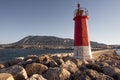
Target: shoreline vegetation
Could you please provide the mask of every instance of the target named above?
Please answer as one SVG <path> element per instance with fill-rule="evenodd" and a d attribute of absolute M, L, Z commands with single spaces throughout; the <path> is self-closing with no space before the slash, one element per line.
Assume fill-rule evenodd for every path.
<path fill-rule="evenodd" d="M 65 54 L 43 54 L 38 56 L 36 55 L 29 55 L 26 57 L 18 57 L 10 61 L 7 61 L 3 63 L 0 63 L 0 80 L 36 80 L 34 79 L 41 80 L 120 80 L 120 55 L 117 55 L 115 51 L 110 49 L 108 50 L 97 51 L 93 52 L 93 59 L 91 60 L 84 60 L 76 59 L 73 57 L 73 53 Z"/>

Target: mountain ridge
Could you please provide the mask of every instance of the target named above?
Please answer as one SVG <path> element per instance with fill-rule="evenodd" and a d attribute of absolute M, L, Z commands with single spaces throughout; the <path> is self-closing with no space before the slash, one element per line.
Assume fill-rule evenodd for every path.
<path fill-rule="evenodd" d="M 73 48 L 74 42 L 74 40 L 69 38 L 63 38 L 52 36 L 29 36 L 25 37 L 22 39 L 14 43 L 7 45 L 7 47 L 18 48 L 33 48 L 48 49 L 69 49 Z M 108 46 L 105 44 L 92 41 L 91 40 L 91 44 L 92 48 L 104 48 Z"/>

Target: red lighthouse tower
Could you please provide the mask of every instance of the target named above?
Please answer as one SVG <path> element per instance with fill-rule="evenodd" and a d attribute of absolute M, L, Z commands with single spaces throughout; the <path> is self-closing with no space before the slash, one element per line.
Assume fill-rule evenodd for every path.
<path fill-rule="evenodd" d="M 75 22 L 74 27 L 75 25 L 74 38 L 74 56 L 75 58 L 84 59 L 92 59 L 91 50 L 89 37 L 88 28 L 88 10 L 87 12 L 86 8 L 80 8 L 80 4 L 78 3 L 77 7 L 78 7 L 75 11 L 74 19 L 73 19 Z"/>

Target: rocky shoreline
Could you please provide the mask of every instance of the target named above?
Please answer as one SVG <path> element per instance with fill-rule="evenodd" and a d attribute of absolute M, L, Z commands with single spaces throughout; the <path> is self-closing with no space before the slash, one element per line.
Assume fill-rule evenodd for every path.
<path fill-rule="evenodd" d="M 14 59 L 10 61 L 7 61 L 3 63 L 0 63 L 0 80 L 120 80 L 120 55 L 118 55 L 114 52 L 116 51 L 109 51 L 104 54 L 97 56 L 97 52 L 95 55 L 96 59 L 95 57 L 92 61 L 86 60 L 74 59 L 73 57 L 73 53 L 65 54 L 46 54 L 38 56 L 36 55 L 29 55 L 26 57 L 19 57 Z"/>

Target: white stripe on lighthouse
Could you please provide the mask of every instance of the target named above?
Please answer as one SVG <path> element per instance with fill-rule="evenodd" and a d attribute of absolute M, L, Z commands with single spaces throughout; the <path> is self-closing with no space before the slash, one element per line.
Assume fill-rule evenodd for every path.
<path fill-rule="evenodd" d="M 92 59 L 91 49 L 90 46 L 74 46 L 74 57 L 80 59 Z"/>

